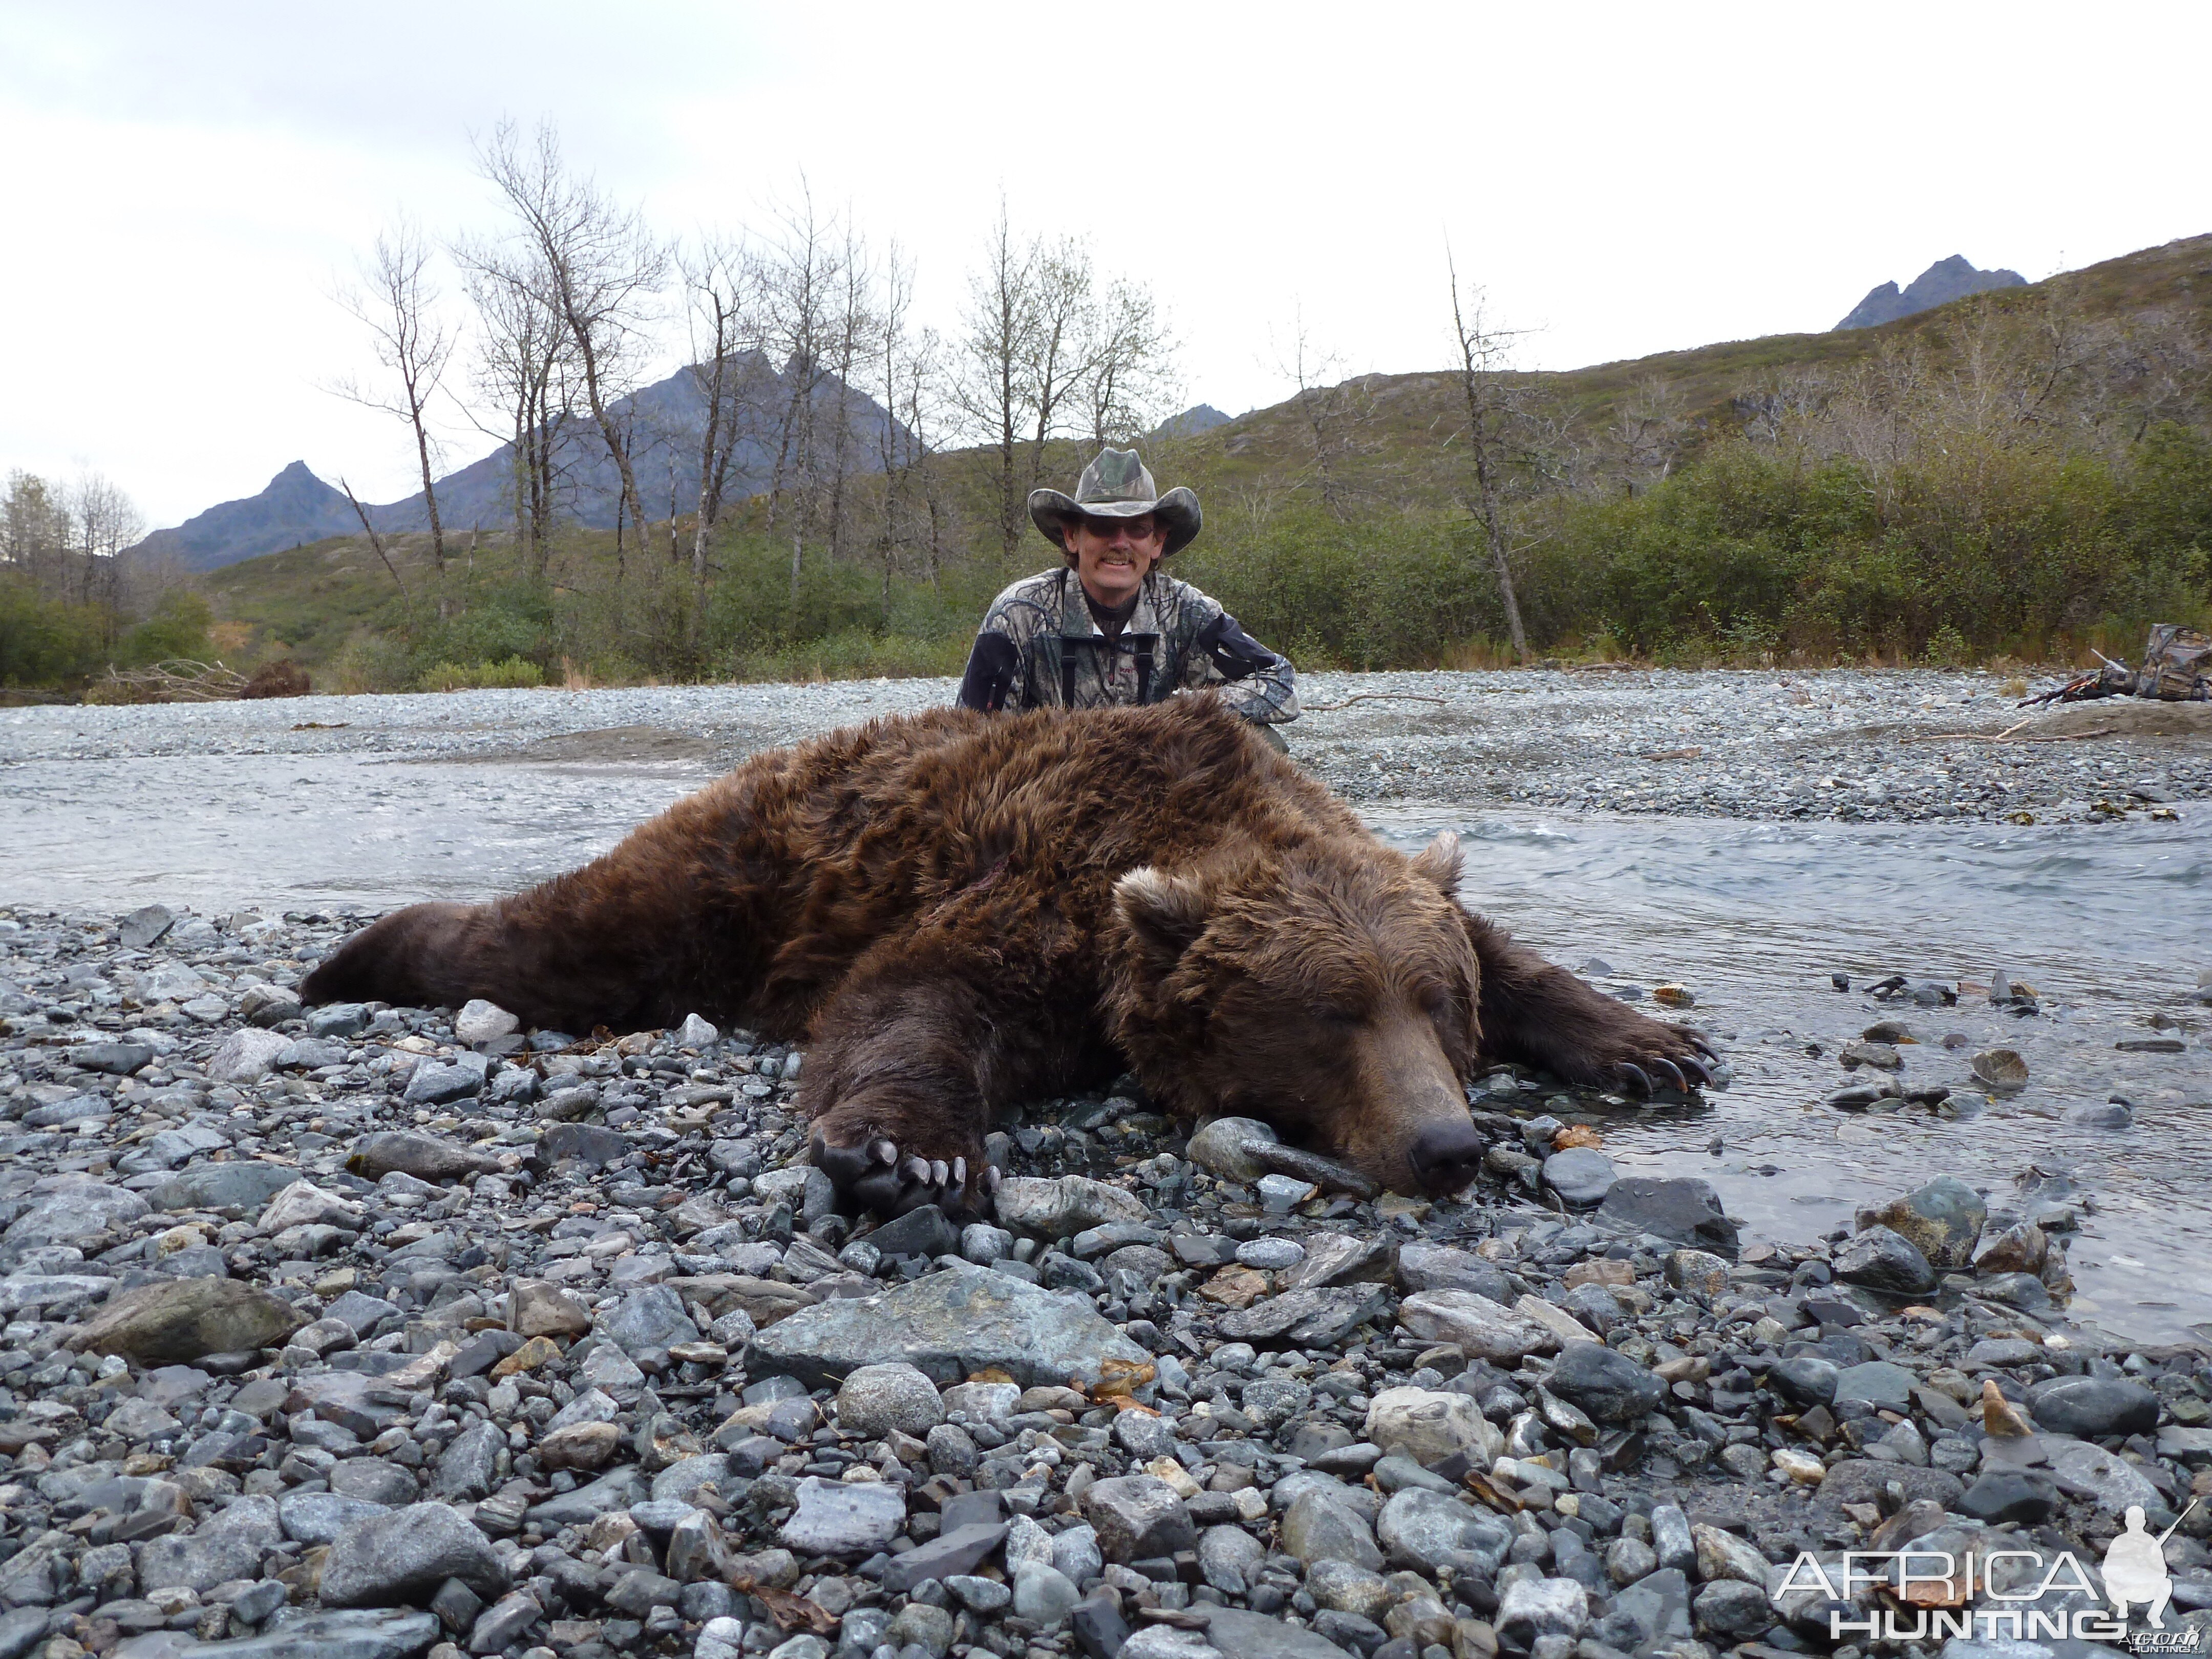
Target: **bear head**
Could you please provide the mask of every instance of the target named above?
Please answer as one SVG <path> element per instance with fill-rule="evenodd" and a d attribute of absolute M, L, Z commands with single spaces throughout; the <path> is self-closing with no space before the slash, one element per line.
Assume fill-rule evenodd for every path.
<path fill-rule="evenodd" d="M 1237 841 L 1182 869 L 1138 867 L 1117 880 L 1107 940 L 1110 966 L 1106 1000 L 1110 1032 L 1154 1097 L 1187 1115 L 1232 1114 L 1268 1120 L 1291 1139 L 1341 1158 L 1382 1187 L 1405 1193 L 1457 1191 L 1473 1179 L 1485 1146 L 1471 1121 L 1464 1087 L 1479 1047 L 1479 965 L 1455 891 L 1461 870 L 1457 841 L 1447 835 L 1413 859 L 1352 836 L 1317 838 L 1286 848 Z"/>

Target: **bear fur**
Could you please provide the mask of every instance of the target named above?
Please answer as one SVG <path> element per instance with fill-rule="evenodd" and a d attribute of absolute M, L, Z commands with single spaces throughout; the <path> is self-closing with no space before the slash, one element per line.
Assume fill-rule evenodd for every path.
<path fill-rule="evenodd" d="M 1449 836 L 1412 858 L 1381 845 L 1342 803 L 1208 696 L 1136 708 L 997 714 L 957 709 L 878 720 L 761 755 L 652 820 L 588 866 L 489 905 L 420 904 L 385 917 L 346 942 L 301 988 L 308 1002 L 375 999 L 417 1006 L 491 1000 L 536 1028 L 629 1030 L 672 1025 L 690 1011 L 808 1047 L 798 1099 L 813 1121 L 814 1158 L 851 1198 L 886 1212 L 934 1201 L 957 1213 L 981 1206 L 997 1176 L 983 1168 L 982 1138 L 996 1109 L 1133 1069 L 1156 1101 L 1183 1115 L 1250 1115 L 1400 1192 L 1456 1190 L 1482 1156 L 1463 1090 L 1479 1064 L 1519 1060 L 1584 1084 L 1703 1073 L 1697 1034 L 1644 1018 L 1532 954 L 1456 901 L 1461 856 Z"/>

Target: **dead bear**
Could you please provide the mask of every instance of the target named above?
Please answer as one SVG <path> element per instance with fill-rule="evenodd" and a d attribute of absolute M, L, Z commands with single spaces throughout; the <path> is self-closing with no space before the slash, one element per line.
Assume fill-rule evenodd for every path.
<path fill-rule="evenodd" d="M 1485 1151 L 1466 1106 L 1465 1080 L 1480 1061 L 1526 1060 L 1577 1083 L 1708 1080 L 1697 1033 L 1649 1019 L 1540 958 L 1456 902 L 1462 855 L 1449 836 L 1411 858 L 1381 845 L 1343 804 L 1209 696 L 1133 708 L 1000 715 L 957 710 L 878 720 L 757 757 L 644 825 L 586 867 L 489 905 L 419 904 L 385 917 L 349 940 L 303 984 L 308 1002 L 374 999 L 416 1006 L 489 999 L 539 1028 L 630 1030 L 671 1025 L 691 1011 L 808 1046 L 798 1099 L 813 1123 L 813 1157 L 848 1198 L 887 1214 L 933 1201 L 958 1214 L 982 1208 L 998 1176 L 982 1165 L 982 1137 L 998 1108 L 1109 1078 L 1126 1061 L 1158 1103 L 1181 1114 L 1255 1115 L 1399 1192 L 1457 1190 Z"/>

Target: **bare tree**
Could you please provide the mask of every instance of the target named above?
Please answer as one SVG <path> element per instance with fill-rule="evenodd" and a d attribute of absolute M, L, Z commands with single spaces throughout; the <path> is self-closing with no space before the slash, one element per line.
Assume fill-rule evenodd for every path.
<path fill-rule="evenodd" d="M 109 612 L 111 634 L 124 596 L 122 551 L 143 534 L 143 520 L 125 491 L 97 472 L 82 473 L 64 493 L 64 507 L 75 577 L 75 598 L 80 605 L 104 606 Z"/>
<path fill-rule="evenodd" d="M 338 479 L 339 487 L 352 507 L 368 541 L 395 583 L 404 605 L 410 602 L 411 597 L 399 570 L 372 524 L 366 511 L 344 478 Z"/>
<path fill-rule="evenodd" d="M 972 434 L 991 449 L 997 484 L 999 529 L 1004 550 L 1011 555 L 1019 544 L 1026 521 L 1025 498 L 1017 465 L 1031 392 L 1029 376 L 1040 323 L 1035 291 L 1036 246 L 1018 246 L 1004 199 L 989 236 L 983 268 L 970 279 L 956 397 Z"/>
<path fill-rule="evenodd" d="M 655 297 L 665 279 L 667 256 L 636 210 L 621 207 L 591 180 L 569 173 L 552 125 L 542 125 L 526 146 L 513 122 L 502 122 L 479 151 L 481 170 L 505 198 L 536 258 L 526 268 L 544 287 L 539 297 L 566 331 L 587 409 L 621 479 L 622 508 L 641 535 L 645 518 L 627 434 L 616 410 L 645 349 Z M 617 564 L 623 543 L 617 514 Z"/>
<path fill-rule="evenodd" d="M 525 553 L 536 581 L 545 580 L 554 522 L 558 454 L 571 415 L 566 382 L 574 352 L 567 331 L 542 297 L 550 284 L 532 269 L 532 250 L 465 241 L 454 248 L 477 319 L 475 377 L 478 394 L 501 409 L 506 418 L 506 431 L 480 428 L 510 445 L 512 505 L 517 547 Z"/>
<path fill-rule="evenodd" d="M 1470 286 L 1464 297 L 1448 251 L 1453 320 L 1467 418 L 1466 447 L 1472 474 L 1472 491 L 1462 491 L 1462 501 L 1480 526 L 1490 554 L 1512 647 L 1522 664 L 1532 659 L 1512 579 L 1502 499 L 1510 438 L 1509 429 L 1517 412 L 1517 390 L 1506 383 L 1510 349 L 1518 334 L 1492 328 L 1485 316 L 1485 297 L 1480 287 Z"/>
<path fill-rule="evenodd" d="M 427 414 L 438 392 L 457 339 L 438 311 L 441 295 L 431 271 L 435 252 L 415 222 L 404 215 L 378 237 L 371 257 L 360 264 L 356 282 L 341 292 L 338 301 L 372 332 L 377 362 L 396 383 L 392 387 L 368 386 L 350 378 L 335 384 L 339 394 L 408 422 L 416 449 L 435 569 L 442 578 L 447 556 L 434 479 L 434 442 Z"/>
<path fill-rule="evenodd" d="M 1639 479 L 1646 488 L 1668 477 L 1679 458 L 1681 444 L 1690 428 L 1686 403 L 1678 387 L 1663 376 L 1654 374 L 1639 379 L 1617 405 L 1610 434 L 1626 477 L 1626 493 L 1634 495 Z"/>
<path fill-rule="evenodd" d="M 1182 387 L 1171 368 L 1176 344 L 1150 291 L 1140 284 L 1119 278 L 1109 283 L 1091 319 L 1091 336 L 1075 393 L 1094 446 L 1126 445 L 1172 412 Z"/>
<path fill-rule="evenodd" d="M 739 428 L 740 378 L 748 366 L 740 357 L 757 349 L 760 332 L 758 269 L 739 241 L 709 234 L 678 259 L 685 290 L 691 345 L 690 373 L 704 404 L 699 437 L 699 480 L 691 554 L 692 574 L 697 610 L 703 613 L 711 537 L 721 514 Z"/>
<path fill-rule="evenodd" d="M 1343 360 L 1334 353 L 1317 352 L 1310 340 L 1300 310 L 1295 316 L 1289 354 L 1278 354 L 1278 369 L 1293 380 L 1297 389 L 1293 402 L 1294 411 L 1306 432 L 1310 455 L 1310 473 L 1325 509 L 1341 519 L 1350 508 L 1354 492 L 1345 463 L 1365 447 L 1361 435 L 1373 410 L 1368 379 L 1342 377 Z"/>
<path fill-rule="evenodd" d="M 1136 283 L 1102 280 L 1086 243 L 1075 238 L 1018 240 L 1003 200 L 980 269 L 971 277 L 952 392 L 968 438 L 991 451 L 1001 544 L 1009 554 L 1018 545 L 1027 524 L 1026 495 L 1041 481 L 1053 441 L 1072 437 L 1130 436 L 1172 388 L 1172 341 L 1148 292 Z"/>

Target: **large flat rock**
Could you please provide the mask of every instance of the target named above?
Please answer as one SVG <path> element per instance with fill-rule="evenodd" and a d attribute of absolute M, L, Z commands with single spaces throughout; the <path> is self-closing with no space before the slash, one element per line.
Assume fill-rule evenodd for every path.
<path fill-rule="evenodd" d="M 827 1302 L 798 1310 L 759 1333 L 747 1347 L 747 1367 L 755 1376 L 786 1371 L 812 1387 L 835 1383 L 860 1366 L 902 1361 L 912 1364 L 940 1385 L 958 1382 L 982 1368 L 1000 1367 L 1025 1386 L 1098 1381 L 1102 1362 L 1113 1359 L 1141 1365 L 1152 1358 L 1101 1317 L 1085 1298 L 1032 1285 L 1005 1273 L 946 1269 L 876 1296 Z"/>

